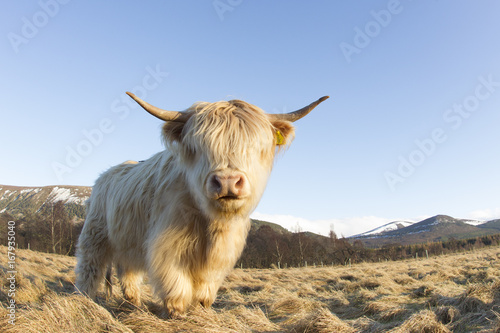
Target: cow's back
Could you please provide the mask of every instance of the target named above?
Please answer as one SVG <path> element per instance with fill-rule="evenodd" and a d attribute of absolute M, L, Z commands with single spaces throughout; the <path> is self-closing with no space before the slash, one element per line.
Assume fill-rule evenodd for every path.
<path fill-rule="evenodd" d="M 89 201 L 87 214 L 91 216 L 100 214 L 107 230 L 109 241 L 116 255 L 134 256 L 144 258 L 143 248 L 150 222 L 151 213 L 154 209 L 156 192 L 163 182 L 160 178 L 161 169 L 171 167 L 172 159 L 169 153 L 165 151 L 155 155 L 146 161 L 134 164 L 129 161 L 111 168 L 102 174 L 97 180 L 94 186 L 92 195 Z"/>

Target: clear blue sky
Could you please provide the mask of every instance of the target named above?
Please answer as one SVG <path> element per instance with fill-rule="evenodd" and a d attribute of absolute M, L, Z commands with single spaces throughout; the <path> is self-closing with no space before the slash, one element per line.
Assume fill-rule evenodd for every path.
<path fill-rule="evenodd" d="M 236 98 L 245 100 L 273 113 L 297 109 L 326 94 L 332 97 L 298 123 L 295 142 L 276 162 L 268 187 L 255 215 L 292 226 L 299 222 L 302 228 L 326 234 L 333 223 L 334 230 L 347 236 L 396 219 L 411 220 L 438 214 L 485 219 L 500 218 L 499 190 L 500 186 L 500 44 L 498 40 L 500 3 L 496 1 L 338 1 L 255 1 L 241 0 L 113 2 L 95 1 L 42 0 L 5 2 L 0 13 L 0 90 L 2 114 L 0 184 L 21 185 L 92 185 L 97 176 L 107 168 L 128 159 L 143 160 L 162 149 L 159 134 L 161 122 L 129 103 L 125 91 L 134 90 L 156 106 L 182 110 L 197 101 L 213 101 Z"/>

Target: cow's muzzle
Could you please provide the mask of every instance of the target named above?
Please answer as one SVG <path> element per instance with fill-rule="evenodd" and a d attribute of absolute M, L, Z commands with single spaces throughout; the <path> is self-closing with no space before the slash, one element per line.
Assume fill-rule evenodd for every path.
<path fill-rule="evenodd" d="M 215 200 L 234 200 L 243 199 L 250 194 L 250 189 L 248 180 L 244 173 L 238 171 L 228 170 L 224 170 L 222 171 L 216 171 L 210 174 L 206 182 L 206 189 L 209 198 Z"/>

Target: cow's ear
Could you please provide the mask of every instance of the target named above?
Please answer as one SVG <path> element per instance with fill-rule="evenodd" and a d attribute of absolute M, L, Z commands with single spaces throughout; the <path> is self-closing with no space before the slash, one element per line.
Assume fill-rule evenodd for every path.
<path fill-rule="evenodd" d="M 295 129 L 291 122 L 287 121 L 277 120 L 272 123 L 275 133 L 275 144 L 278 146 L 284 146 L 288 145 L 293 141 L 295 134 Z"/>
<path fill-rule="evenodd" d="M 182 138 L 182 132 L 186 123 L 182 122 L 167 121 L 163 126 L 162 131 L 162 135 L 164 143 L 167 144 L 177 141 L 178 142 L 180 142 Z"/>

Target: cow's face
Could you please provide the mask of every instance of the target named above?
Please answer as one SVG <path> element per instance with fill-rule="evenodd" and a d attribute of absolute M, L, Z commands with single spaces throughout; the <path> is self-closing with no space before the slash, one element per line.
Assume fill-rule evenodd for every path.
<path fill-rule="evenodd" d="M 163 137 L 166 144 L 172 150 L 198 208 L 208 216 L 214 218 L 231 215 L 248 215 L 256 206 L 264 190 L 272 165 L 277 146 L 284 146 L 290 143 L 294 136 L 293 122 L 303 117 L 329 96 L 323 97 L 303 108 L 286 114 L 267 114 L 257 107 L 239 100 L 210 103 L 198 103 L 183 112 L 162 110 L 138 98 L 131 93 L 127 93 L 147 111 L 166 122 L 163 128 Z"/>
<path fill-rule="evenodd" d="M 201 210 L 207 215 L 214 218 L 223 215 L 232 215 L 236 214 L 247 215 L 255 208 L 265 188 L 272 166 L 277 145 L 284 145 L 293 141 L 294 129 L 290 121 L 272 120 L 260 109 L 243 101 L 235 100 L 227 102 L 205 103 L 195 104 L 185 112 L 191 116 L 184 122 L 166 122 L 163 128 L 164 140 L 176 153 L 192 196 Z"/>

